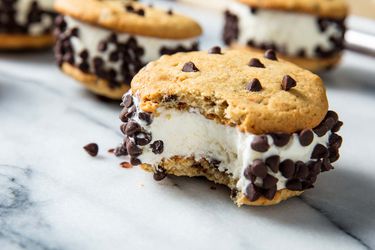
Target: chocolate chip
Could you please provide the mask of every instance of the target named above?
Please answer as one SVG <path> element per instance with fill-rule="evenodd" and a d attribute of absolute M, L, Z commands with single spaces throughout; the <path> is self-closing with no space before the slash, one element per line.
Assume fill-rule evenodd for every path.
<path fill-rule="evenodd" d="M 160 181 L 164 179 L 165 177 L 166 179 L 167 173 L 166 175 L 165 171 L 159 171 L 159 170 L 155 172 L 153 176 L 154 180 L 156 181 Z"/>
<path fill-rule="evenodd" d="M 159 140 L 158 140 L 156 141 L 155 141 L 150 145 L 153 153 L 155 154 L 159 154 L 163 153 L 164 148 L 164 144 L 163 141 Z"/>
<path fill-rule="evenodd" d="M 336 122 L 334 119 L 335 118 L 329 117 L 324 121 L 326 128 L 327 126 L 328 131 L 329 131 L 335 126 Z"/>
<path fill-rule="evenodd" d="M 277 57 L 275 51 L 270 49 L 270 50 L 265 51 L 264 57 L 271 60 L 277 61 Z"/>
<path fill-rule="evenodd" d="M 328 148 L 329 154 L 329 160 L 331 163 L 336 162 L 339 158 L 340 156 L 338 148 L 330 147 Z"/>
<path fill-rule="evenodd" d="M 244 177 L 245 175 L 246 179 L 250 180 L 251 182 L 255 182 L 256 176 L 253 175 L 251 171 L 251 165 L 247 167 L 244 172 Z"/>
<path fill-rule="evenodd" d="M 141 131 L 141 127 L 138 123 L 133 121 L 129 121 L 126 126 L 125 130 L 125 134 L 131 137 L 136 133 L 140 132 Z"/>
<path fill-rule="evenodd" d="M 302 130 L 299 134 L 299 141 L 302 146 L 307 146 L 311 144 L 313 140 L 314 136 L 312 130 L 310 129 L 306 129 Z"/>
<path fill-rule="evenodd" d="M 103 52 L 105 52 L 106 51 L 108 46 L 107 47 L 107 42 L 105 41 L 101 41 L 98 45 L 98 51 Z"/>
<path fill-rule="evenodd" d="M 287 133 L 283 133 L 279 132 L 281 133 L 271 133 L 270 135 L 272 138 L 275 145 L 279 147 L 282 147 L 288 144 L 289 140 L 290 142 L 291 135 Z"/>
<path fill-rule="evenodd" d="M 251 173 L 256 176 L 260 178 L 265 178 L 267 175 L 267 167 L 264 163 L 263 161 L 259 160 L 254 160 L 250 168 Z"/>
<path fill-rule="evenodd" d="M 281 84 L 283 90 L 288 91 L 292 88 L 296 86 L 296 82 L 293 78 L 288 75 L 285 75 L 283 78 L 282 82 L 282 86 Z"/>
<path fill-rule="evenodd" d="M 268 174 L 263 180 L 263 188 L 268 189 L 276 185 L 278 181 L 278 179 L 273 176 Z"/>
<path fill-rule="evenodd" d="M 336 148 L 337 149 L 341 147 L 342 143 L 342 137 L 334 133 L 330 135 L 329 140 L 329 146 L 333 148 Z"/>
<path fill-rule="evenodd" d="M 222 54 L 221 49 L 219 46 L 214 46 L 216 47 L 211 47 L 213 48 L 209 49 L 208 54 Z"/>
<path fill-rule="evenodd" d="M 252 14 L 256 14 L 258 12 L 258 8 L 254 7 L 250 7 L 250 11 Z"/>
<path fill-rule="evenodd" d="M 246 88 L 248 91 L 253 92 L 258 92 L 262 90 L 262 87 L 260 81 L 256 78 L 255 78 L 251 80 L 248 84 Z"/>
<path fill-rule="evenodd" d="M 198 72 L 199 70 L 195 65 L 193 62 L 189 62 L 185 63 L 182 69 L 183 72 Z"/>
<path fill-rule="evenodd" d="M 144 112 L 140 112 L 138 115 L 139 119 L 145 122 L 146 122 L 147 125 L 150 125 L 152 121 L 152 119 L 151 114 Z"/>
<path fill-rule="evenodd" d="M 280 171 L 284 177 L 288 179 L 292 177 L 294 177 L 293 176 L 295 172 L 295 165 L 293 161 L 288 159 L 281 162 L 279 167 Z"/>
<path fill-rule="evenodd" d="M 134 157 L 138 156 L 142 154 L 142 149 L 137 146 L 132 140 L 128 139 L 126 141 L 126 148 L 129 155 Z"/>
<path fill-rule="evenodd" d="M 128 108 L 132 106 L 133 104 L 133 99 L 131 95 L 126 95 L 123 99 L 122 105 L 126 108 Z"/>
<path fill-rule="evenodd" d="M 83 147 L 86 152 L 91 156 L 93 157 L 97 156 L 99 148 L 97 144 L 95 143 L 90 143 Z"/>
<path fill-rule="evenodd" d="M 328 156 L 328 151 L 326 147 L 321 144 L 317 144 L 314 148 L 314 149 L 311 156 L 312 159 L 319 159 L 324 158 Z"/>
<path fill-rule="evenodd" d="M 133 12 L 134 11 L 134 7 L 130 4 L 126 4 L 128 5 L 125 5 L 125 10 L 129 12 Z"/>
<path fill-rule="evenodd" d="M 331 110 L 330 109 L 327 113 L 325 118 L 328 119 L 326 118 L 330 118 L 334 119 L 335 123 L 338 121 L 338 117 L 337 113 Z"/>
<path fill-rule="evenodd" d="M 75 29 L 74 27 L 71 31 L 70 29 L 70 36 L 77 37 L 79 37 L 79 29 L 75 27 Z"/>
<path fill-rule="evenodd" d="M 136 110 L 135 106 L 132 106 L 130 109 L 126 108 L 124 108 L 121 112 L 119 117 L 122 122 L 127 122 L 129 118 L 131 118 L 134 114 Z"/>
<path fill-rule="evenodd" d="M 168 15 L 173 15 L 173 10 L 171 9 L 170 8 L 167 12 Z"/>
<path fill-rule="evenodd" d="M 134 136 L 135 143 L 140 146 L 144 146 L 148 144 L 152 141 L 152 137 L 150 133 L 142 132 L 138 133 Z"/>
<path fill-rule="evenodd" d="M 263 135 L 259 136 L 255 136 L 251 144 L 251 148 L 256 151 L 259 152 L 265 152 L 269 149 L 270 145 L 269 147 L 267 136 Z"/>
<path fill-rule="evenodd" d="M 332 169 L 333 169 L 333 167 L 330 162 L 329 159 L 325 158 L 326 159 L 323 159 L 321 166 L 321 171 L 324 172 L 328 171 Z"/>
<path fill-rule="evenodd" d="M 261 63 L 259 59 L 255 58 L 252 58 L 249 63 L 248 65 L 251 67 L 264 68 L 266 67 Z"/>
<path fill-rule="evenodd" d="M 127 148 L 126 150 L 126 145 L 121 144 L 120 146 L 115 149 L 114 153 L 116 157 L 123 156 L 124 156 L 128 155 Z"/>
<path fill-rule="evenodd" d="M 318 125 L 318 126 L 313 129 L 313 130 L 315 133 L 316 134 L 320 137 L 324 136 L 328 131 L 328 128 L 324 122 L 322 122 L 322 123 Z"/>
<path fill-rule="evenodd" d="M 263 192 L 263 195 L 266 199 L 271 200 L 275 197 L 277 191 L 277 187 L 276 185 Z"/>
<path fill-rule="evenodd" d="M 261 197 L 261 193 L 259 188 L 257 187 L 252 183 L 247 186 L 245 195 L 249 200 L 249 201 L 253 202 L 257 200 Z"/>
<path fill-rule="evenodd" d="M 342 121 L 338 121 L 333 127 L 331 131 L 334 132 L 338 132 L 341 128 L 343 124 L 343 122 Z"/>
<path fill-rule="evenodd" d="M 304 179 L 305 178 L 309 175 L 309 170 L 308 168 L 303 162 L 299 161 L 295 163 L 296 170 L 295 173 L 295 177 L 298 178 Z"/>
<path fill-rule="evenodd" d="M 275 173 L 277 173 L 279 171 L 280 157 L 281 156 L 275 155 L 268 157 L 265 162 L 268 167 Z"/>
<path fill-rule="evenodd" d="M 289 180 L 286 184 L 286 188 L 293 191 L 301 191 L 302 189 L 302 184 L 299 180 L 295 179 L 291 180 Z"/>
<path fill-rule="evenodd" d="M 137 166 L 141 164 L 141 161 L 137 158 L 132 157 L 130 158 L 130 162 L 133 166 Z"/>

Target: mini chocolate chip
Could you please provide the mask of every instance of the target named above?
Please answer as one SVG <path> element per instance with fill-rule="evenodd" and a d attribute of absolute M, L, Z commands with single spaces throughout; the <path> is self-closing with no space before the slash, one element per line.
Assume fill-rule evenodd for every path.
<path fill-rule="evenodd" d="M 313 130 L 315 133 L 316 134 L 320 137 L 324 136 L 328 131 L 328 128 L 324 122 L 322 122 L 322 123 L 317 126 L 318 127 L 313 128 Z"/>
<path fill-rule="evenodd" d="M 336 162 L 339 158 L 340 156 L 338 148 L 330 147 L 328 148 L 329 154 L 329 160 L 331 163 Z"/>
<path fill-rule="evenodd" d="M 275 51 L 271 49 L 270 49 L 266 51 L 265 50 L 264 57 L 271 60 L 277 61 L 277 57 Z"/>
<path fill-rule="evenodd" d="M 125 5 L 125 7 L 126 11 L 131 12 L 135 11 L 134 10 L 134 7 L 130 4 L 129 4 Z"/>
<path fill-rule="evenodd" d="M 70 32 L 70 36 L 77 37 L 79 36 L 79 29 L 75 27 L 76 28 L 73 28 Z"/>
<path fill-rule="evenodd" d="M 130 158 L 130 162 L 133 166 L 137 166 L 141 164 L 141 161 L 137 158 L 130 157 L 132 158 Z"/>
<path fill-rule="evenodd" d="M 134 12 L 140 16 L 145 16 L 145 10 L 144 9 L 140 9 Z"/>
<path fill-rule="evenodd" d="M 338 117 L 337 113 L 331 110 L 329 110 L 326 115 L 326 119 L 329 118 L 333 118 L 335 122 L 335 124 L 338 120 Z"/>
<path fill-rule="evenodd" d="M 140 146 L 144 146 L 148 144 L 152 141 L 152 137 L 150 133 L 140 132 L 141 133 L 137 133 L 134 137 L 135 143 Z"/>
<path fill-rule="evenodd" d="M 263 187 L 264 189 L 268 189 L 276 185 L 278 181 L 278 179 L 273 176 L 268 174 L 263 180 Z"/>
<path fill-rule="evenodd" d="M 298 178 L 304 179 L 305 178 L 309 175 L 309 170 L 308 168 L 303 162 L 299 161 L 295 163 L 296 170 L 295 173 L 295 177 Z"/>
<path fill-rule="evenodd" d="M 282 82 L 282 86 L 281 84 L 283 90 L 288 91 L 292 88 L 296 86 L 296 82 L 293 78 L 288 75 L 285 75 L 283 78 Z"/>
<path fill-rule="evenodd" d="M 155 141 L 150 145 L 152 149 L 152 152 L 155 154 L 160 154 L 162 153 L 164 149 L 164 145 L 163 141 L 159 140 Z"/>
<path fill-rule="evenodd" d="M 277 187 L 276 185 L 263 192 L 263 195 L 266 199 L 271 200 L 275 197 L 277 191 Z"/>
<path fill-rule="evenodd" d="M 107 42 L 105 41 L 101 41 L 98 45 L 98 51 L 103 52 L 105 52 L 106 51 L 108 46 L 107 47 Z"/>
<path fill-rule="evenodd" d="M 270 145 L 269 147 L 267 136 L 263 135 L 259 136 L 255 136 L 251 144 L 251 148 L 256 151 L 259 152 L 265 152 L 269 149 Z"/>
<path fill-rule="evenodd" d="M 167 174 L 163 171 L 156 171 L 153 176 L 154 180 L 156 181 L 160 181 L 164 179 L 165 177 L 166 179 Z"/>
<path fill-rule="evenodd" d="M 314 148 L 313 153 L 312 151 L 311 158 L 314 159 L 319 159 L 324 158 L 328 156 L 328 151 L 326 147 L 321 144 L 317 144 Z"/>
<path fill-rule="evenodd" d="M 258 8 L 254 7 L 250 7 L 250 11 L 252 14 L 256 14 L 258 12 Z"/>
<path fill-rule="evenodd" d="M 336 148 L 337 149 L 341 147 L 342 143 L 342 137 L 334 133 L 330 135 L 329 140 L 329 146 L 333 148 Z"/>
<path fill-rule="evenodd" d="M 254 182 L 256 178 L 256 176 L 254 176 L 251 172 L 251 165 L 247 167 L 244 172 L 244 177 L 245 175 L 246 179 L 251 180 L 249 181 Z"/>
<path fill-rule="evenodd" d="M 86 152 L 91 156 L 93 157 L 97 156 L 99 148 L 97 144 L 95 143 L 90 143 L 83 147 Z"/>
<path fill-rule="evenodd" d="M 129 155 L 134 157 L 138 156 L 142 154 L 142 149 L 138 147 L 135 143 L 136 142 L 134 142 L 128 138 L 126 141 L 126 148 Z"/>
<path fill-rule="evenodd" d="M 251 80 L 246 87 L 247 90 L 251 92 L 258 92 L 262 90 L 262 87 L 260 81 L 256 78 L 255 78 Z"/>
<path fill-rule="evenodd" d="M 173 10 L 171 9 L 170 8 L 167 12 L 168 15 L 173 15 Z"/>
<path fill-rule="evenodd" d="M 293 191 L 301 191 L 302 189 L 302 183 L 297 179 L 292 179 L 294 180 L 289 180 L 286 184 L 286 188 Z"/>
<path fill-rule="evenodd" d="M 132 106 L 133 104 L 133 99 L 131 95 L 127 95 L 123 98 L 123 102 L 122 103 L 125 108 L 128 108 Z"/>
<path fill-rule="evenodd" d="M 302 130 L 299 134 L 299 141 L 302 146 L 307 146 L 311 144 L 313 140 L 314 136 L 312 130 L 310 129 L 306 129 Z"/>
<path fill-rule="evenodd" d="M 141 127 L 138 123 L 133 121 L 129 121 L 126 126 L 125 130 L 125 134 L 131 137 L 136 133 L 140 132 L 141 131 Z"/>
<path fill-rule="evenodd" d="M 199 70 L 195 65 L 193 62 L 189 62 L 185 63 L 182 69 L 183 72 L 198 72 Z"/>
<path fill-rule="evenodd" d="M 281 156 L 275 155 L 268 157 L 265 162 L 268 167 L 275 173 L 277 173 L 279 171 L 280 157 Z"/>
<path fill-rule="evenodd" d="M 263 161 L 259 160 L 254 160 L 251 166 L 250 170 L 252 174 L 260 178 L 265 178 L 267 175 L 267 167 L 264 163 Z"/>
<path fill-rule="evenodd" d="M 331 131 L 334 132 L 338 132 L 341 128 L 343 124 L 343 122 L 342 121 L 338 121 L 333 127 Z"/>
<path fill-rule="evenodd" d="M 318 175 L 320 173 L 321 169 L 321 162 L 320 160 L 318 161 L 310 161 L 305 165 L 308 167 L 310 174 L 314 175 Z"/>
<path fill-rule="evenodd" d="M 79 54 L 79 55 L 82 60 L 87 60 L 89 55 L 88 50 L 84 49 L 86 50 L 82 50 Z"/>
<path fill-rule="evenodd" d="M 264 64 L 261 63 L 259 59 L 255 58 L 252 58 L 249 63 L 248 65 L 251 67 L 264 68 L 265 68 Z"/>
<path fill-rule="evenodd" d="M 270 135 L 272 138 L 275 145 L 279 147 L 282 147 L 288 144 L 289 140 L 290 142 L 291 135 L 287 133 L 283 133 L 279 132 L 281 133 L 271 133 Z"/>
<path fill-rule="evenodd" d="M 288 179 L 292 177 L 293 177 L 295 170 L 295 165 L 293 161 L 288 159 L 281 162 L 279 167 L 280 171 L 284 177 Z"/>
<path fill-rule="evenodd" d="M 126 128 L 127 122 L 126 122 L 122 124 L 121 123 L 120 128 L 121 131 L 125 136 L 126 132 Z"/>
<path fill-rule="evenodd" d="M 128 155 L 127 148 L 126 150 L 126 145 L 122 144 L 116 148 L 114 152 L 114 153 L 116 157 L 123 156 L 124 156 Z"/>
<path fill-rule="evenodd" d="M 118 38 L 116 33 L 112 33 L 108 38 L 108 42 L 113 43 L 117 43 L 118 39 Z"/>
<path fill-rule="evenodd" d="M 248 185 L 246 189 L 246 192 L 245 196 L 252 202 L 253 202 L 259 199 L 261 195 L 260 189 L 257 187 L 252 183 Z"/>
<path fill-rule="evenodd" d="M 213 48 L 209 49 L 208 54 L 222 54 L 221 49 L 219 46 L 214 46 L 216 47 L 211 47 Z"/>
<path fill-rule="evenodd" d="M 334 119 L 335 118 L 329 117 L 324 121 L 326 128 L 327 126 L 328 131 L 329 131 L 335 126 L 336 122 Z"/>
<path fill-rule="evenodd" d="M 321 171 L 324 172 L 328 171 L 332 169 L 333 169 L 333 167 L 330 162 L 329 159 L 325 158 L 326 159 L 323 159 L 321 166 Z"/>
<path fill-rule="evenodd" d="M 144 112 L 140 112 L 138 115 L 139 119 L 145 122 L 146 122 L 147 125 L 150 125 L 152 121 L 152 119 L 151 114 Z"/>

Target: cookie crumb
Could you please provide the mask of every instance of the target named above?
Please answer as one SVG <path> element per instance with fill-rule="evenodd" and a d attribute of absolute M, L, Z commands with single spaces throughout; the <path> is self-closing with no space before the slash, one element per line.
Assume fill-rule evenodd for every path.
<path fill-rule="evenodd" d="M 120 165 L 123 169 L 124 168 L 128 169 L 134 167 L 128 162 L 121 162 Z"/>

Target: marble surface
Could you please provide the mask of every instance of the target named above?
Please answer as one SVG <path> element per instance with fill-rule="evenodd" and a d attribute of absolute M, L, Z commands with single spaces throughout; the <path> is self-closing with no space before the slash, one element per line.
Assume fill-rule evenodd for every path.
<path fill-rule="evenodd" d="M 334 72 L 323 76 L 327 85 L 331 108 L 337 110 L 345 124 L 341 133 L 344 138 L 341 158 L 336 164 L 336 169 L 320 176 L 315 189 L 308 191 L 302 196 L 272 207 L 236 207 L 229 198 L 229 191 L 224 187 L 214 185 L 206 180 L 171 177 L 160 182 L 153 181 L 152 176 L 137 168 L 125 169 L 119 167 L 120 161 L 106 151 L 123 140 L 118 128 L 120 123 L 117 117 L 120 109 L 118 103 L 105 103 L 87 92 L 55 67 L 51 50 L 39 53 L 0 54 L 0 249 L 81 249 L 326 249 L 375 249 L 375 151 L 373 130 L 375 123 L 375 59 L 347 52 L 341 66 Z M 220 21 L 215 14 L 189 8 L 182 8 L 198 18 L 210 31 L 204 36 L 203 48 L 216 44 Z M 99 157 L 91 158 L 82 150 L 82 146 L 90 142 L 97 142 L 100 147 Z"/>

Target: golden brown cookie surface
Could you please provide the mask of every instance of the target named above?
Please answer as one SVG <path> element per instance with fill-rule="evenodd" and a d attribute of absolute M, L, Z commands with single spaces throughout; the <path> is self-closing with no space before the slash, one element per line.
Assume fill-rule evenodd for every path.
<path fill-rule="evenodd" d="M 327 112 L 328 105 L 324 87 L 320 78 L 312 73 L 280 59 L 272 60 L 265 58 L 263 54 L 240 50 L 229 50 L 219 54 L 210 54 L 206 51 L 186 53 L 179 53 L 172 56 L 164 56 L 160 59 L 147 65 L 132 81 L 132 92 L 140 95 L 142 110 L 153 112 L 165 95 L 175 96 L 189 106 L 199 108 L 204 115 L 225 124 L 238 127 L 241 131 L 259 134 L 274 132 L 281 132 L 292 133 L 307 128 L 313 128 L 321 122 Z"/>
<path fill-rule="evenodd" d="M 3 50 L 9 50 L 30 49 L 40 49 L 52 46 L 54 42 L 54 39 L 52 35 L 48 35 L 34 36 L 23 34 L 0 34 L 0 49 Z"/>
<path fill-rule="evenodd" d="M 119 32 L 124 32 L 139 35 L 157 37 L 161 38 L 180 39 L 195 37 L 200 35 L 202 31 L 199 25 L 191 19 L 173 12 L 162 10 L 139 3 L 119 0 L 115 1 L 111 0 L 57 0 L 55 6 L 56 10 L 65 15 L 71 16 L 79 20 Z"/>
<path fill-rule="evenodd" d="M 288 11 L 305 12 L 311 14 L 323 17 L 339 18 L 344 18 L 348 13 L 348 8 L 347 3 L 343 0 L 238 0 L 241 2 L 249 5 L 253 7 L 262 8 L 272 9 L 276 9 Z"/>

